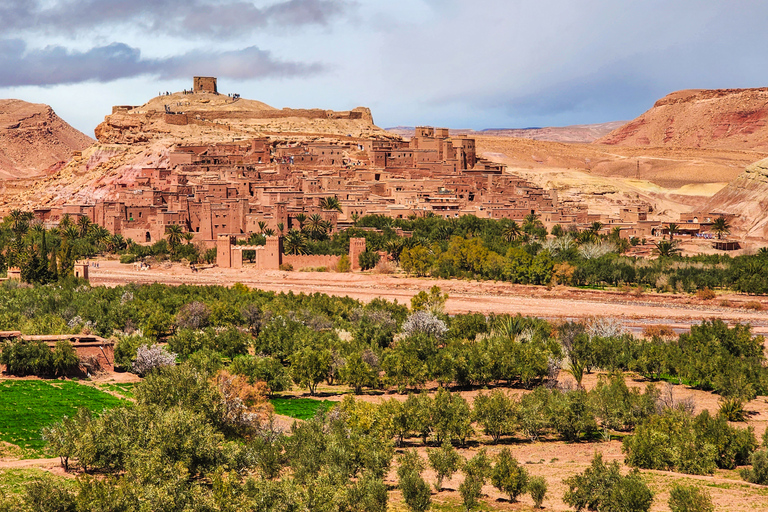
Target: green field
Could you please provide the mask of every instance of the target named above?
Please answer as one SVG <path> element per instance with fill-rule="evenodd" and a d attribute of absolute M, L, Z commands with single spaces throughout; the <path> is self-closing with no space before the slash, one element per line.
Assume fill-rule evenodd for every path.
<path fill-rule="evenodd" d="M 328 400 L 319 400 L 304 398 L 274 398 L 269 400 L 274 407 L 276 414 L 288 416 L 298 419 L 304 420 L 311 419 L 319 411 L 325 411 L 331 408 L 336 403 Z"/>
<path fill-rule="evenodd" d="M 125 401 L 92 387 L 69 381 L 8 380 L 0 382 L 0 440 L 19 446 L 27 457 L 37 456 L 41 454 L 45 444 L 41 437 L 41 429 L 65 416 L 73 416 L 79 408 L 84 407 L 96 412 L 119 405 Z"/>

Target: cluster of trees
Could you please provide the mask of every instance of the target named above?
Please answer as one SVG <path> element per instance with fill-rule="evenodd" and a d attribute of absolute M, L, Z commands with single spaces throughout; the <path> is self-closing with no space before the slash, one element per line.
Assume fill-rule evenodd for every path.
<path fill-rule="evenodd" d="M 10 267 L 20 267 L 23 282 L 47 284 L 72 275 L 74 265 L 77 260 L 94 257 L 99 254 L 121 254 L 121 260 L 127 263 L 143 257 L 152 256 L 163 259 L 169 257 L 174 260 L 205 261 L 211 262 L 215 260 L 215 251 L 208 251 L 191 243 L 193 235 L 183 231 L 182 227 L 177 225 L 168 226 L 165 238 L 149 246 L 139 245 L 119 234 L 112 234 L 106 229 L 91 222 L 87 216 L 79 216 L 75 222 L 68 214 L 64 215 L 56 228 L 48 229 L 40 222 L 35 220 L 31 211 L 13 210 L 0 224 L 0 272 L 4 272 Z"/>
<path fill-rule="evenodd" d="M 753 337 L 748 326 L 708 321 L 675 339 L 639 340 L 622 332 L 618 324 L 603 319 L 556 324 L 521 316 L 444 315 L 445 295 L 437 288 L 417 294 L 410 308 L 378 299 L 364 305 L 350 298 L 268 293 L 237 285 L 231 288 L 151 285 L 96 288 L 63 280 L 55 285 L 24 287 L 5 282 L 0 293 L 0 330 L 30 330 L 43 335 L 87 329 L 106 336 L 117 335 L 116 362 L 146 375 L 136 391 L 137 404 L 95 416 L 82 413 L 47 429 L 46 438 L 65 464 L 105 474 L 107 478 L 80 477 L 76 490 L 44 482 L 30 486 L 28 500 L 67 504 L 62 510 L 131 510 L 137 503 L 156 502 L 165 510 L 216 510 L 226 500 L 243 509 L 386 510 L 385 477 L 399 445 L 427 444 L 429 460 L 440 482 L 460 469 L 465 476 L 459 491 L 467 507 L 474 507 L 483 484 L 489 481 L 513 499 L 525 492 L 542 499 L 547 490 L 504 451 L 494 461 L 483 452 L 463 462 L 454 449 L 482 431 L 492 442 L 553 439 L 582 442 L 622 433 L 627 463 L 636 467 L 704 473 L 751 463 L 743 478 L 763 483 L 768 473 L 768 450 L 759 450 L 752 431 L 730 426 L 725 419 L 745 401 L 766 390 L 766 362 L 760 337 Z M 377 406 L 348 396 L 339 407 L 309 422 L 295 425 L 287 437 L 269 427 L 266 397 L 297 385 L 314 393 L 320 385 L 346 384 L 358 392 L 370 387 L 420 388 L 429 380 L 441 384 L 435 394 L 411 393 L 405 401 L 390 398 Z M 652 384 L 643 391 L 628 388 L 621 372 L 634 369 L 651 377 L 683 381 L 723 394 L 723 415 L 692 414 L 686 404 L 678 404 Z M 399 463 L 399 485 L 409 507 L 419 511 L 429 504 L 429 488 L 421 476 L 425 462 L 404 454 Z M 604 493 L 602 510 L 644 510 L 620 502 L 627 492 L 645 504 L 644 493 L 633 475 L 617 479 L 611 466 L 594 471 L 618 490 Z M 19 343 L 4 345 L 0 358 L 20 373 L 38 372 L 34 358 L 56 357 L 46 346 Z M 516 398 L 502 389 L 480 392 L 472 405 L 449 388 L 498 385 L 535 389 Z M 585 374 L 599 369 L 612 372 L 588 392 L 580 385 Z M 577 491 L 589 486 L 574 481 L 571 506 L 589 508 L 590 499 Z M 568 371 L 578 383 L 574 389 L 553 388 L 559 371 Z"/>
<path fill-rule="evenodd" d="M 0 364 L 6 365 L 6 372 L 13 375 L 20 376 L 34 375 L 43 376 L 65 376 L 78 368 L 79 360 L 74 349 L 68 340 L 61 340 L 57 341 L 52 351 L 47 344 L 38 340 L 29 341 L 21 339 L 6 340 L 0 344 Z"/>
<path fill-rule="evenodd" d="M 402 391 L 417 389 L 432 380 L 444 386 L 479 387 L 501 384 L 528 387 L 554 381 L 560 371 L 568 371 L 580 386 L 584 375 L 594 371 L 635 371 L 655 380 L 673 380 L 720 393 L 733 407 L 732 419 L 738 419 L 738 405 L 768 391 L 768 375 L 761 337 L 753 337 L 749 325 L 728 326 L 719 320 L 706 321 L 674 339 L 638 339 L 622 332 L 621 324 L 599 319 L 584 323 L 553 324 L 538 319 L 504 315 L 486 317 L 478 314 L 448 316 L 441 312 L 445 297 L 438 289 L 416 295 L 411 308 L 377 299 L 365 305 L 349 298 L 264 292 L 237 285 L 232 288 L 152 285 L 91 288 L 75 282 L 62 282 L 56 285 L 26 288 L 5 282 L 0 298 L 0 330 L 19 330 L 26 334 L 68 334 L 85 330 L 106 337 L 117 336 L 116 363 L 128 370 L 133 364 L 139 347 L 165 341 L 180 360 L 199 359 L 218 366 L 232 364 L 252 381 L 267 381 L 274 393 L 286 389 L 291 381 L 314 393 L 319 385 L 347 384 L 359 392 L 366 388 L 396 387 Z"/>
<path fill-rule="evenodd" d="M 726 255 L 681 257 L 674 238 L 677 228 L 672 224 L 668 239 L 656 243 L 657 260 L 621 256 L 629 246 L 640 241 L 622 239 L 617 230 L 601 235 L 603 226 L 598 222 L 581 231 L 554 226 L 550 237 L 540 220 L 532 213 L 521 224 L 507 219 L 495 220 L 467 216 L 451 219 L 430 216 L 407 219 L 395 219 L 374 215 L 357 218 L 354 226 L 331 235 L 331 226 L 319 215 L 298 214 L 296 227 L 278 226 L 278 233 L 260 222 L 258 231 L 242 244 L 263 245 L 268 235 L 284 235 L 284 250 L 290 254 L 347 254 L 351 237 L 366 237 L 368 249 L 358 261 L 364 270 L 374 268 L 378 262 L 378 251 L 385 251 L 407 272 L 422 276 L 492 279 L 524 284 L 547 285 L 606 286 L 635 285 L 658 290 L 694 292 L 701 289 L 725 288 L 748 293 L 768 293 L 768 250 L 733 258 Z M 0 272 L 9 266 L 20 266 L 24 281 L 42 283 L 55 281 L 61 276 L 70 275 L 75 260 L 106 252 L 121 254 L 121 261 L 128 263 L 149 256 L 208 263 L 215 261 L 215 251 L 191 243 L 193 235 L 177 225 L 168 226 L 165 238 L 147 246 L 139 245 L 90 222 L 87 217 L 79 217 L 75 224 L 66 214 L 57 228 L 49 230 L 34 221 L 31 213 L 15 210 L 0 223 Z M 339 209 L 338 199 L 324 198 L 327 209 Z M 411 238 L 398 235 L 398 229 L 412 232 Z M 245 251 L 244 258 L 254 258 L 254 251 Z M 728 233 L 726 221 L 724 226 L 718 225 L 721 233 Z M 372 227 L 381 231 L 365 230 Z"/>

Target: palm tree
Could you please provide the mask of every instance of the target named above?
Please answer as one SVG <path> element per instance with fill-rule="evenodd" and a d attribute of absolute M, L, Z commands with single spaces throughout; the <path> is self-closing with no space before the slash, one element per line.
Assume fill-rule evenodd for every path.
<path fill-rule="evenodd" d="M 277 228 L 280 234 L 282 235 L 284 231 L 284 223 L 281 222 L 277 224 Z"/>
<path fill-rule="evenodd" d="M 263 235 L 265 229 L 267 225 L 265 221 L 258 221 L 257 225 L 258 225 L 260 231 Z"/>
<path fill-rule="evenodd" d="M 668 223 L 668 228 L 669 237 L 670 241 L 673 240 L 673 236 L 676 234 L 680 233 L 680 228 L 678 224 L 674 223 L 670 223 L 669 225 Z"/>
<path fill-rule="evenodd" d="M 92 223 L 90 219 L 86 216 L 82 215 L 77 220 L 77 225 L 79 229 L 80 234 L 80 238 L 84 238 L 87 236 Z"/>
<path fill-rule="evenodd" d="M 123 249 L 127 246 L 126 242 L 124 238 L 121 234 L 113 234 L 108 244 L 108 250 L 111 252 L 116 252 Z"/>
<path fill-rule="evenodd" d="M 299 225 L 299 230 L 303 230 L 304 223 L 306 222 L 307 218 L 307 217 L 303 212 L 296 215 L 295 218 Z"/>
<path fill-rule="evenodd" d="M 270 237 L 275 235 L 275 231 L 271 228 L 266 228 L 262 233 L 262 235 L 266 237 Z"/>
<path fill-rule="evenodd" d="M 175 252 L 182 239 L 183 233 L 181 226 L 175 224 L 167 225 L 165 230 L 168 242 L 171 248 L 171 252 Z"/>
<path fill-rule="evenodd" d="M 507 243 L 511 243 L 514 241 L 520 236 L 521 230 L 519 224 L 513 220 L 504 226 L 502 230 L 502 236 Z"/>
<path fill-rule="evenodd" d="M 322 217 L 318 214 L 314 214 L 309 217 L 307 228 L 309 233 L 312 238 L 318 238 L 322 237 L 324 226 L 324 221 Z"/>
<path fill-rule="evenodd" d="M 21 238 L 26 233 L 29 228 L 29 223 L 33 218 L 33 214 L 27 211 L 23 211 L 19 209 L 15 209 L 11 211 L 10 216 L 12 224 L 11 228 L 17 238 Z"/>
<path fill-rule="evenodd" d="M 353 223 L 353 226 L 357 226 L 357 224 L 360 218 L 360 215 L 356 213 L 352 213 L 350 217 Z"/>
<path fill-rule="evenodd" d="M 64 229 L 66 229 L 68 226 L 72 224 L 72 220 L 70 215 L 68 214 L 64 214 L 61 219 L 59 223 L 59 228 Z"/>
<path fill-rule="evenodd" d="M 342 211 L 342 207 L 337 197 L 333 196 L 334 197 L 325 197 L 320 200 L 320 205 L 323 210 L 335 210 L 341 213 Z"/>
<path fill-rule="evenodd" d="M 77 227 L 73 224 L 69 223 L 64 229 L 60 229 L 60 236 L 64 239 L 71 242 L 79 237 L 79 231 Z"/>
<path fill-rule="evenodd" d="M 597 221 L 593 221 L 589 229 L 593 234 L 597 236 L 602 229 L 604 225 L 601 222 Z"/>
<path fill-rule="evenodd" d="M 194 237 L 194 234 L 190 232 L 184 232 L 182 235 L 182 239 L 185 240 L 186 244 L 187 245 L 191 244 L 192 241 Z"/>
<path fill-rule="evenodd" d="M 674 241 L 661 240 L 658 242 L 654 243 L 655 247 L 655 252 L 658 256 L 663 257 L 668 257 L 673 256 L 680 253 L 682 249 L 678 247 L 678 243 Z"/>
<path fill-rule="evenodd" d="M 290 254 L 299 255 L 307 253 L 307 242 L 306 235 L 302 232 L 295 229 L 288 230 L 288 232 L 284 240 L 283 245 L 285 253 Z"/>
<path fill-rule="evenodd" d="M 726 218 L 720 215 L 713 223 L 711 229 L 713 232 L 717 233 L 718 239 L 721 239 L 723 234 L 729 234 L 731 228 L 730 224 Z"/>
<path fill-rule="evenodd" d="M 109 231 L 105 228 L 99 225 L 93 225 L 91 228 L 91 238 L 95 244 L 101 248 L 106 248 L 109 243 L 111 239 L 111 235 Z"/>
<path fill-rule="evenodd" d="M 402 251 L 404 247 L 403 238 L 396 238 L 388 241 L 385 245 L 385 249 L 389 255 L 392 260 L 399 262 Z"/>

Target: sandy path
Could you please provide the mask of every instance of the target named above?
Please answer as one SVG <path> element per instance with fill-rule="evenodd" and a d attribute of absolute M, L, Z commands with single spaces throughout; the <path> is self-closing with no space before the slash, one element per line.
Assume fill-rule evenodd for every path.
<path fill-rule="evenodd" d="M 721 295 L 714 301 L 701 301 L 692 296 L 648 293 L 638 297 L 615 291 L 585 290 L 561 287 L 551 288 L 516 285 L 491 281 L 424 279 L 394 275 L 386 275 L 264 271 L 249 269 L 226 269 L 212 268 L 193 273 L 189 268 L 180 265 L 156 266 L 149 270 L 138 271 L 131 265 L 122 265 L 114 261 L 101 261 L 98 268 L 91 268 L 91 282 L 95 285 L 114 286 L 131 282 L 206 285 L 230 285 L 239 282 L 251 287 L 269 291 L 303 293 L 323 293 L 336 296 L 346 296 L 367 302 L 375 298 L 383 298 L 405 304 L 417 293 L 436 285 L 450 295 L 445 308 L 450 313 L 507 313 L 546 318 L 583 318 L 596 315 L 622 318 L 628 327 L 638 327 L 648 323 L 665 323 L 681 329 L 704 319 L 717 318 L 730 323 L 750 322 L 758 333 L 768 334 L 768 298 L 762 298 L 764 311 L 753 311 L 732 307 L 720 307 L 719 302 L 726 299 L 737 306 L 755 298 L 734 294 Z"/>

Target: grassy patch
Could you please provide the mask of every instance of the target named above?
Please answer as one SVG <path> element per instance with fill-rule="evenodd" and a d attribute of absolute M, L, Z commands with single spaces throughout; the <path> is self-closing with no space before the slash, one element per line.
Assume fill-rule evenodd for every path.
<path fill-rule="evenodd" d="M 103 390 L 118 394 L 126 398 L 134 399 L 134 395 L 133 390 L 136 383 L 106 383 L 104 384 L 99 384 L 98 387 Z"/>
<path fill-rule="evenodd" d="M 25 457 L 42 455 L 45 443 L 41 437 L 41 429 L 65 416 L 74 415 L 80 407 L 84 407 L 97 412 L 120 405 L 124 401 L 100 390 L 70 381 L 9 380 L 0 382 L 0 440 L 7 442 L 20 447 Z"/>
<path fill-rule="evenodd" d="M 304 398 L 274 398 L 269 400 L 274 407 L 276 414 L 288 416 L 298 419 L 305 420 L 310 419 L 315 416 L 318 411 L 325 411 L 331 408 L 336 403 L 326 400 L 319 400 Z"/>
<path fill-rule="evenodd" d="M 68 479 L 53 476 L 48 472 L 40 469 L 32 468 L 20 468 L 16 469 L 10 469 L 0 470 L 0 496 L 8 497 L 21 495 L 28 484 L 42 478 L 56 478 L 63 481 L 71 481 Z M 71 482 L 74 483 L 73 479 Z"/>

